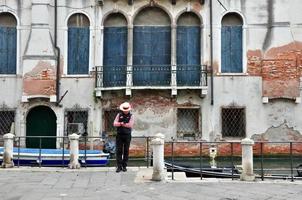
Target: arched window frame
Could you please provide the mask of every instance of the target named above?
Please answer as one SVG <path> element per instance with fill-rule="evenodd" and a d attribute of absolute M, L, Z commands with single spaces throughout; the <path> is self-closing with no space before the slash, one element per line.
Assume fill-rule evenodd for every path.
<path fill-rule="evenodd" d="M 247 57 L 245 52 L 247 51 L 246 45 L 246 41 L 247 29 L 246 20 L 244 16 L 240 11 L 236 10 L 229 10 L 223 13 L 222 14 L 219 22 L 218 31 L 219 29 L 218 40 L 216 41 L 219 41 L 217 45 L 219 48 L 219 62 L 218 75 L 248 75 L 247 72 Z M 223 17 L 227 15 L 228 14 L 236 14 L 240 16 L 242 20 L 242 72 L 240 73 L 226 73 L 222 72 L 222 68 L 221 70 L 222 64 L 221 44 L 222 38 L 221 32 L 222 28 L 222 23 Z"/>
<path fill-rule="evenodd" d="M 13 74 L 0 74 L 0 77 L 14 77 L 22 72 L 20 68 L 21 59 L 20 58 L 20 29 L 21 31 L 20 25 L 20 21 L 16 13 L 15 13 L 11 11 L 6 8 L 4 8 L 0 9 L 0 11 L 1 15 L 3 13 L 11 14 L 15 19 L 17 24 L 16 25 L 16 33 L 17 31 L 16 40 L 17 40 L 16 43 L 16 70 L 15 68 L 16 72 Z"/>
<path fill-rule="evenodd" d="M 204 45 L 205 41 L 203 37 L 203 18 L 197 13 L 192 10 L 185 10 L 180 13 L 177 16 L 175 20 L 176 26 L 176 36 L 175 40 L 177 41 L 173 41 L 171 42 L 175 42 L 176 48 L 175 46 L 176 52 L 175 58 L 176 60 L 176 69 L 178 69 L 178 67 L 182 65 L 178 61 L 178 54 L 179 50 L 178 41 L 178 29 L 180 26 L 179 21 L 184 15 L 189 14 L 193 15 L 198 21 L 198 23 L 194 27 L 198 26 L 199 28 L 199 61 L 198 65 L 202 65 L 203 61 L 204 51 Z M 196 85 L 200 84 L 199 81 L 201 81 L 199 76 L 198 75 L 200 69 L 197 69 L 198 73 L 193 72 L 195 71 L 189 71 L 199 66 L 184 66 L 179 68 L 184 68 L 184 70 L 188 70 L 188 71 L 183 73 L 182 78 L 184 82 L 182 83 L 179 82 L 179 78 L 182 74 L 181 71 L 177 71 L 177 85 L 182 85 L 191 84 Z M 193 82 L 186 78 L 188 74 L 192 74 L 188 76 L 195 77 Z"/>
<path fill-rule="evenodd" d="M 114 86 L 125 87 L 127 82 L 127 78 L 128 74 L 127 75 L 128 57 L 128 52 L 129 48 L 128 44 L 129 34 L 129 21 L 126 16 L 123 12 L 108 12 L 104 17 L 102 23 L 103 32 L 102 37 L 102 52 L 101 57 L 102 57 L 103 75 L 103 84 L 108 86 L 106 87 Z M 116 14 L 121 16 L 125 21 L 125 26 L 120 26 L 120 29 L 121 28 L 125 28 L 126 30 L 126 39 L 125 41 L 126 45 L 125 64 L 124 64 L 120 66 L 113 66 L 115 65 L 109 66 L 105 66 L 105 44 L 106 40 L 105 35 L 105 31 L 107 27 L 105 23 L 109 20 L 116 15 Z M 110 78 L 108 77 L 106 82 L 105 74 L 106 75 L 105 73 L 110 71 L 110 67 L 114 68 L 113 69 L 111 76 L 113 76 Z M 118 28 L 119 26 L 112 26 Z M 111 27 L 109 26 L 108 26 L 109 29 Z M 108 80 L 111 79 L 111 81 Z"/>
<path fill-rule="evenodd" d="M 134 62 L 135 62 L 135 57 L 134 59 L 135 53 L 135 30 L 136 26 L 140 26 L 142 25 L 137 25 L 135 21 L 136 21 L 139 16 L 143 11 L 144 10 L 150 8 L 155 8 L 159 10 L 165 14 L 168 18 L 169 19 L 170 35 L 170 60 L 169 65 L 172 66 L 173 59 L 172 56 L 173 56 L 172 51 L 172 27 L 174 23 L 172 15 L 166 7 L 159 4 L 157 4 L 154 6 L 150 6 L 150 4 L 146 4 L 135 11 L 133 17 L 132 16 L 133 30 L 133 52 L 132 56 L 133 62 L 133 70 L 134 71 L 135 66 L 136 66 Z M 135 73 L 133 71 L 133 83 L 134 86 L 143 87 L 149 86 L 147 85 L 149 84 L 153 86 L 153 87 L 158 86 L 152 82 L 153 81 L 148 82 L 150 78 L 149 77 L 147 83 L 141 83 L 139 80 L 140 83 L 135 84 Z M 171 78 L 172 80 L 171 72 L 172 70 L 170 66 L 169 71 L 170 69 L 170 75 L 167 74 L 166 71 L 167 68 L 162 70 L 163 72 L 159 75 L 163 76 L 170 76 L 170 78 L 169 80 L 164 78 L 162 78 L 169 81 L 169 83 L 165 83 L 161 82 L 160 85 L 168 84 L 167 85 L 167 86 L 171 84 L 172 83 Z M 137 75 L 137 77 L 139 76 L 141 75 Z M 161 81 L 160 79 L 159 83 Z"/>
<path fill-rule="evenodd" d="M 93 50 L 95 46 L 93 39 L 95 34 L 93 22 L 92 18 L 85 12 L 83 11 L 75 11 L 70 13 L 69 14 L 65 20 L 65 26 L 62 28 L 64 32 L 64 59 L 63 76 L 70 77 L 91 77 L 90 72 L 94 70 L 94 67 Z M 73 14 L 82 14 L 86 16 L 88 18 L 89 22 L 89 32 L 90 30 L 89 37 L 89 62 L 88 73 L 86 74 L 68 74 L 68 22 L 71 16 L 75 15 Z"/>

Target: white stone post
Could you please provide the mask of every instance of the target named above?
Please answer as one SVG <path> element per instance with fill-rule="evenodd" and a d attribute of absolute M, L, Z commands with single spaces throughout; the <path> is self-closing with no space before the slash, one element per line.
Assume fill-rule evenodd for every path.
<path fill-rule="evenodd" d="M 79 138 L 80 136 L 74 133 L 70 135 L 69 134 L 70 146 L 70 162 L 68 166 L 71 169 L 78 169 L 80 168 L 80 164 L 78 160 L 79 158 Z"/>
<path fill-rule="evenodd" d="M 255 176 L 253 172 L 253 149 L 254 141 L 248 138 L 246 138 L 241 141 L 242 149 L 242 166 L 243 170 L 241 175 L 240 178 L 243 181 L 253 181 L 255 180 Z"/>
<path fill-rule="evenodd" d="M 12 168 L 14 167 L 13 156 L 13 145 L 14 135 L 10 133 L 3 135 L 4 143 L 4 148 L 3 157 L 2 168 Z"/>
<path fill-rule="evenodd" d="M 154 139 L 151 142 L 151 144 L 153 148 L 153 169 L 152 180 L 157 181 L 162 181 L 165 179 L 164 162 L 164 135 L 160 133 L 156 134 Z"/>

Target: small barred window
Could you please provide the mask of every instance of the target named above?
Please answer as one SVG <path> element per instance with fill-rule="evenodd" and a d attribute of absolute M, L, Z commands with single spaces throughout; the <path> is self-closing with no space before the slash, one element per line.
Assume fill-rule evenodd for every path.
<path fill-rule="evenodd" d="M 245 108 L 239 107 L 225 107 L 227 108 L 222 108 L 221 112 L 222 122 L 222 136 L 225 137 L 245 137 L 246 135 L 246 125 L 245 112 Z"/>

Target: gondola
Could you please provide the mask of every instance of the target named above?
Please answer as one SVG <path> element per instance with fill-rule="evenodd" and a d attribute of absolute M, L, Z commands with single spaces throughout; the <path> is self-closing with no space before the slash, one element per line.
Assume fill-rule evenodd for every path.
<path fill-rule="evenodd" d="M 200 176 L 207 178 L 236 178 L 234 179 L 240 178 L 240 173 L 239 169 L 234 166 L 235 167 L 218 167 L 204 166 L 200 168 L 195 168 L 190 166 L 177 163 L 173 163 L 165 161 L 165 165 L 166 167 L 168 172 L 172 172 L 172 167 L 174 172 L 185 172 L 186 176 L 189 177 L 202 177 Z M 263 176 L 263 178 L 274 179 L 292 179 L 292 177 L 288 174 L 271 174 L 267 175 L 267 174 Z M 296 167 L 297 173 L 297 175 L 294 175 L 293 179 L 301 179 L 302 177 L 302 164 L 301 164 Z M 261 178 L 261 175 L 257 174 L 255 174 L 256 178 Z"/>
<path fill-rule="evenodd" d="M 23 148 L 13 148 L 13 160 L 15 165 L 32 166 L 38 165 L 45 166 L 60 166 L 64 165 L 64 166 L 68 165 L 70 158 L 70 151 L 65 149 L 64 150 L 60 149 L 45 149 Z M 79 150 L 79 161 L 81 165 L 88 166 L 103 166 L 108 164 L 109 160 L 109 154 L 104 152 L 100 150 Z M 0 147 L 0 166 L 3 161 L 3 147 Z"/>
<path fill-rule="evenodd" d="M 166 161 L 165 164 L 166 167 L 168 172 L 172 172 L 172 168 L 174 171 L 175 172 L 185 172 L 187 177 L 199 177 L 201 176 L 207 178 L 240 178 L 240 173 L 238 169 L 234 167 L 218 167 L 204 166 L 200 168 L 193 168 L 188 166 L 176 164 L 169 162 Z"/>

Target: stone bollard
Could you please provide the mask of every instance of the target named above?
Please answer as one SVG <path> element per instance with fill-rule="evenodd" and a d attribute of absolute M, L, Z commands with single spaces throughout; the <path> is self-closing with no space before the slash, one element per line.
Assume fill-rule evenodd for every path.
<path fill-rule="evenodd" d="M 14 167 L 13 156 L 13 147 L 14 135 L 10 133 L 3 135 L 4 143 L 4 148 L 3 157 L 2 168 L 12 168 Z"/>
<path fill-rule="evenodd" d="M 73 133 L 74 134 L 69 135 L 70 145 L 70 162 L 68 166 L 71 169 L 78 169 L 80 168 L 80 164 L 78 160 L 79 158 L 79 137 L 81 137 L 77 134 Z"/>
<path fill-rule="evenodd" d="M 153 169 L 152 180 L 157 181 L 162 181 L 165 179 L 164 162 L 164 135 L 160 133 L 156 134 L 154 139 L 151 142 L 151 144 L 153 148 Z"/>
<path fill-rule="evenodd" d="M 253 181 L 255 180 L 255 176 L 253 172 L 253 149 L 254 141 L 248 138 L 246 138 L 241 141 L 242 149 L 242 166 L 243 170 L 241 175 L 240 178 L 243 181 Z"/>

